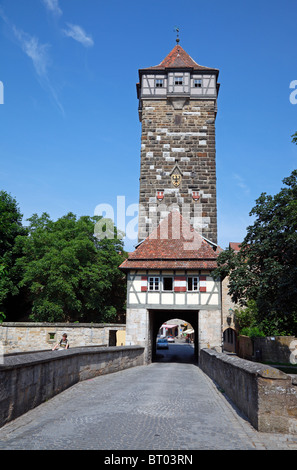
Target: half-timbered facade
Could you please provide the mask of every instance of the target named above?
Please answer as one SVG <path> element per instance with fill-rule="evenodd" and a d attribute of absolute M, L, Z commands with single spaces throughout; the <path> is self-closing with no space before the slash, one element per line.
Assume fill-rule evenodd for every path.
<path fill-rule="evenodd" d="M 216 265 L 216 259 L 220 251 L 217 245 L 210 242 L 193 229 L 177 210 L 169 214 L 159 225 L 136 249 L 120 267 L 127 275 L 126 344 L 143 344 L 147 349 L 147 360 L 150 361 L 154 348 L 155 335 L 163 322 L 176 317 L 182 318 L 189 322 L 195 329 L 195 343 L 197 351 L 203 347 L 220 347 L 222 338 L 221 323 L 221 282 L 212 277 L 212 272 Z"/>

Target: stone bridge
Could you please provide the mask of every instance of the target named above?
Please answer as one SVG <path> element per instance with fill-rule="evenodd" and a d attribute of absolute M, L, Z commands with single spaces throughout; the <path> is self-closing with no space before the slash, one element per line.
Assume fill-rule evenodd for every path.
<path fill-rule="evenodd" d="M 68 351 L 40 352 L 7 356 L 0 368 L 1 397 L 0 408 L 1 423 L 0 436 L 0 449 L 35 449 L 172 450 L 186 451 L 198 449 L 297 449 L 297 437 L 295 433 L 295 417 L 296 403 L 295 386 L 291 378 L 273 368 L 209 350 L 201 351 L 200 366 L 194 360 L 192 344 L 175 344 L 169 345 L 169 350 L 158 354 L 156 362 L 144 366 L 144 351 L 143 347 L 77 348 Z"/>

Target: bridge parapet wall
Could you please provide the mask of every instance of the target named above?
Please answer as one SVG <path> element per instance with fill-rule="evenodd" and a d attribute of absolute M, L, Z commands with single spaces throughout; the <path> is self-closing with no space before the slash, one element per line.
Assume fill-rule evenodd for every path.
<path fill-rule="evenodd" d="M 200 352 L 200 359 L 199 364 L 202 370 L 222 388 L 226 394 L 257 430 L 262 432 L 277 433 L 297 434 L 297 379 L 280 371 L 273 367 L 217 352 L 210 349 L 202 349 Z"/>
<path fill-rule="evenodd" d="M 0 366 L 0 427 L 30 410 L 80 381 L 92 378 L 101 375 L 119 371 L 136 366 L 144 365 L 144 348 L 137 346 L 121 347 L 92 347 L 78 348 L 66 350 L 25 353 L 4 356 L 3 360 Z"/>

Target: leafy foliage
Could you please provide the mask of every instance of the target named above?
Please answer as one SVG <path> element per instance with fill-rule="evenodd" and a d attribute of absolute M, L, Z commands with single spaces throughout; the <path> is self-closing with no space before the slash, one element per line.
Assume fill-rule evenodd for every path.
<path fill-rule="evenodd" d="M 233 301 L 242 306 L 246 306 L 248 301 L 255 301 L 257 309 L 256 322 L 266 334 L 297 334 L 297 196 L 297 170 L 294 170 L 291 175 L 283 180 L 284 186 L 278 194 L 271 196 L 264 193 L 256 200 L 256 204 L 250 214 L 255 217 L 254 223 L 247 228 L 247 234 L 238 253 L 228 249 L 219 256 L 218 268 L 213 275 L 224 277 L 229 276 L 229 293 Z"/>
<path fill-rule="evenodd" d="M 258 311 L 256 303 L 254 300 L 249 300 L 245 308 L 239 308 L 235 309 L 234 314 L 235 312 L 235 319 L 237 328 L 240 334 L 241 334 L 242 330 L 248 328 L 252 328 L 256 326 L 257 326 L 257 319 Z"/>
<path fill-rule="evenodd" d="M 252 338 L 259 337 L 263 337 L 267 336 L 265 334 L 259 327 L 255 326 L 253 327 L 246 327 L 241 330 L 240 334 L 243 335 L 248 336 Z"/>
<path fill-rule="evenodd" d="M 22 226 L 22 215 L 20 211 L 16 201 L 11 195 L 4 191 L 0 191 L 0 259 L 2 260 L 6 257 L 10 257 L 16 236 L 20 234 L 24 234 L 25 230 Z"/>
<path fill-rule="evenodd" d="M 34 215 L 29 219 L 28 236 L 18 236 L 15 249 L 18 254 L 16 268 L 21 274 L 20 287 L 26 288 L 32 305 L 31 319 L 35 321 L 48 321 L 52 322 L 65 321 L 111 321 L 115 319 L 117 311 L 122 311 L 125 300 L 125 280 L 118 267 L 123 260 L 123 245 L 117 238 L 97 241 L 94 236 L 94 226 L 98 218 L 84 216 L 77 219 L 75 215 L 71 213 L 53 222 L 45 212 L 41 217 Z"/>
<path fill-rule="evenodd" d="M 125 257 L 122 241 L 118 239 L 116 230 L 113 226 L 114 238 L 107 239 L 104 232 L 99 240 L 94 235 L 94 229 L 100 218 L 84 216 L 79 218 L 70 213 L 53 222 L 46 212 L 40 216 L 35 214 L 28 220 L 29 226 L 25 228 L 21 225 L 22 216 L 15 200 L 4 191 L 0 191 L 0 319 L 15 320 L 14 310 L 20 310 L 25 318 L 28 311 L 33 321 L 61 322 L 66 321 L 104 322 L 114 321 L 124 310 L 126 295 L 126 285 L 125 278 L 118 268 Z"/>
<path fill-rule="evenodd" d="M 1 318 L 5 318 L 5 313 L 1 309 L 6 310 L 5 306 L 12 296 L 18 294 L 17 282 L 18 280 L 12 270 L 15 262 L 15 256 L 13 252 L 17 236 L 26 234 L 26 230 L 22 226 L 22 215 L 15 199 L 11 195 L 4 191 L 0 191 L 0 307 Z"/>

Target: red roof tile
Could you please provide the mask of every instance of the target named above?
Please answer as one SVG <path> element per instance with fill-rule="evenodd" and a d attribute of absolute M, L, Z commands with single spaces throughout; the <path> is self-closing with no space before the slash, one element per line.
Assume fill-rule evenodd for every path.
<path fill-rule="evenodd" d="M 230 242 L 229 244 L 229 248 L 234 250 L 235 252 L 239 252 L 241 248 L 241 243 L 235 242 Z"/>
<path fill-rule="evenodd" d="M 172 50 L 159 65 L 153 66 L 143 70 L 160 70 L 168 68 L 189 68 L 197 70 L 204 70 L 208 71 L 213 70 L 217 71 L 219 70 L 199 65 L 198 63 L 194 61 L 188 53 L 184 51 L 184 50 L 180 45 L 176 45 Z"/>
<path fill-rule="evenodd" d="M 157 260 L 152 261 L 150 260 L 131 260 L 127 259 L 119 268 L 125 270 L 137 269 L 142 270 L 148 269 L 153 270 L 172 270 L 176 269 L 199 270 L 212 270 L 217 268 L 217 264 L 215 260 L 214 261 L 208 260 L 165 260 L 167 261 Z"/>
<path fill-rule="evenodd" d="M 124 261 L 120 267 L 122 269 L 174 269 L 178 268 L 195 269 L 212 269 L 216 268 L 216 259 L 221 249 L 214 251 L 212 243 L 208 242 L 196 231 L 191 226 L 187 220 L 183 218 L 179 212 L 175 211 L 169 214 L 149 236 L 141 243 L 140 243 L 135 251 L 129 254 L 128 259 Z"/>

